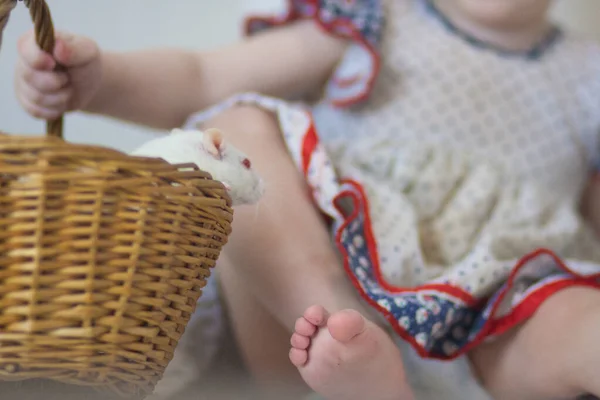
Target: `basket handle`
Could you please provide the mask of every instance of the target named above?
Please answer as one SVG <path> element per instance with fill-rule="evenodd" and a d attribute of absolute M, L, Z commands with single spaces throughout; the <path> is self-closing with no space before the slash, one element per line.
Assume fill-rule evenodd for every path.
<path fill-rule="evenodd" d="M 23 1 L 29 10 L 34 26 L 36 41 L 40 48 L 47 53 L 52 54 L 54 50 L 55 42 L 55 35 L 53 23 L 49 8 L 45 0 L 18 0 Z M 0 39 L 3 30 L 8 20 L 9 15 L 12 10 L 17 4 L 17 0 L 4 0 L 0 0 Z M 63 139 L 63 116 L 53 120 L 47 120 L 46 127 L 46 135 Z M 57 70 L 64 67 L 57 65 Z"/>

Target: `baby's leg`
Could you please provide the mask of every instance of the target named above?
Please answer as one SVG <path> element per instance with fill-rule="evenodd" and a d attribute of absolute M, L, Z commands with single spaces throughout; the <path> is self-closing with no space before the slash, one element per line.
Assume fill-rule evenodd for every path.
<path fill-rule="evenodd" d="M 266 400 L 279 400 L 285 398 L 299 399 L 304 397 L 310 392 L 296 369 L 289 361 L 288 356 L 290 334 L 257 300 L 226 257 L 221 257 L 219 264 L 220 278 L 231 327 L 241 355 L 245 365 L 258 388 L 259 394 L 258 398 Z"/>
<path fill-rule="evenodd" d="M 543 303 L 532 318 L 519 327 L 490 343 L 481 346 L 471 353 L 471 358 L 476 371 L 487 388 L 496 400 L 536 400 L 573 399 L 580 395 L 589 394 L 600 396 L 600 380 L 598 376 L 600 369 L 600 347 L 597 342 L 600 337 L 600 290 L 579 287 L 566 289 L 556 294 Z"/>
<path fill-rule="evenodd" d="M 228 258 L 249 289 L 260 301 L 291 333 L 296 319 L 306 308 L 315 303 L 319 303 L 334 311 L 346 308 L 361 308 L 357 294 L 350 284 L 334 250 L 328 230 L 311 200 L 309 192 L 304 180 L 288 153 L 276 120 L 271 114 L 252 106 L 240 106 L 226 111 L 211 121 L 206 123 L 206 127 L 222 128 L 227 140 L 248 154 L 253 165 L 265 181 L 266 192 L 258 207 L 241 207 L 235 210 L 233 232 L 225 249 Z"/>
<path fill-rule="evenodd" d="M 238 107 L 225 112 L 205 125 L 222 129 L 227 140 L 247 153 L 266 184 L 266 193 L 257 208 L 242 207 L 235 210 L 232 234 L 221 261 L 228 263 L 222 270 L 222 276 L 238 341 L 247 363 L 257 378 L 262 379 L 261 386 L 268 388 L 273 381 L 265 371 L 274 368 L 286 372 L 285 366 L 273 367 L 279 362 L 288 363 L 289 340 L 296 319 L 310 304 L 319 303 L 333 311 L 346 308 L 361 309 L 362 305 L 348 279 L 335 252 L 327 229 L 311 201 L 309 192 L 301 175 L 288 154 L 276 121 L 270 114 L 254 107 Z M 269 334 L 258 334 L 253 318 L 262 319 L 261 329 L 273 332 L 266 345 L 271 347 L 270 358 L 265 360 L 262 347 Z M 280 344 L 275 334 L 282 326 L 288 332 Z M 278 377 L 297 388 L 293 378 L 298 376 L 296 371 L 294 376 Z"/>

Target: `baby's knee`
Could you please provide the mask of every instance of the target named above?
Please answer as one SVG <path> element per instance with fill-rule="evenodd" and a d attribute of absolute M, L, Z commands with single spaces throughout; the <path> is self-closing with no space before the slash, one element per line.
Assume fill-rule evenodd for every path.
<path fill-rule="evenodd" d="M 228 139 L 234 144 L 242 144 L 248 141 L 262 143 L 268 142 L 273 143 L 282 142 L 282 136 L 280 128 L 275 115 L 271 112 L 257 106 L 247 105 L 239 105 L 226 109 L 215 117 L 202 124 L 202 128 L 218 128 L 222 130 Z"/>

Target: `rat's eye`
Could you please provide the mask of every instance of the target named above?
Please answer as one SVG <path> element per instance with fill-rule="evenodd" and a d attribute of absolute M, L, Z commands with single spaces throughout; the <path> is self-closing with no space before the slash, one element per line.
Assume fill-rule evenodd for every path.
<path fill-rule="evenodd" d="M 250 169 L 251 167 L 251 162 L 248 158 L 244 158 L 246 159 L 243 159 L 241 163 L 242 163 L 242 164 L 246 169 Z"/>

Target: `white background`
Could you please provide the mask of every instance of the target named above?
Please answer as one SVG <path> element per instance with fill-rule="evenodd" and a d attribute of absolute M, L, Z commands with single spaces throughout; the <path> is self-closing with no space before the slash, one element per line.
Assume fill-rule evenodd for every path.
<path fill-rule="evenodd" d="M 177 46 L 198 49 L 207 49 L 237 40 L 241 36 L 240 24 L 243 16 L 249 12 L 261 12 L 282 9 L 285 0 L 48 0 L 57 29 L 83 34 L 95 38 L 104 49 L 123 50 L 162 46 Z M 14 12 L 4 34 L 3 44 L 0 53 L 0 130 L 13 133 L 42 134 L 44 127 L 42 122 L 31 118 L 22 110 L 14 98 L 12 79 L 16 57 L 16 43 L 19 36 L 31 28 L 31 22 L 25 6 L 21 3 Z M 73 141 L 105 145 L 126 151 L 131 150 L 150 137 L 149 131 L 143 128 L 92 116 L 70 114 L 66 120 L 66 139 Z M 554 15 L 572 29 L 600 38 L 600 0 L 557 0 Z"/>

